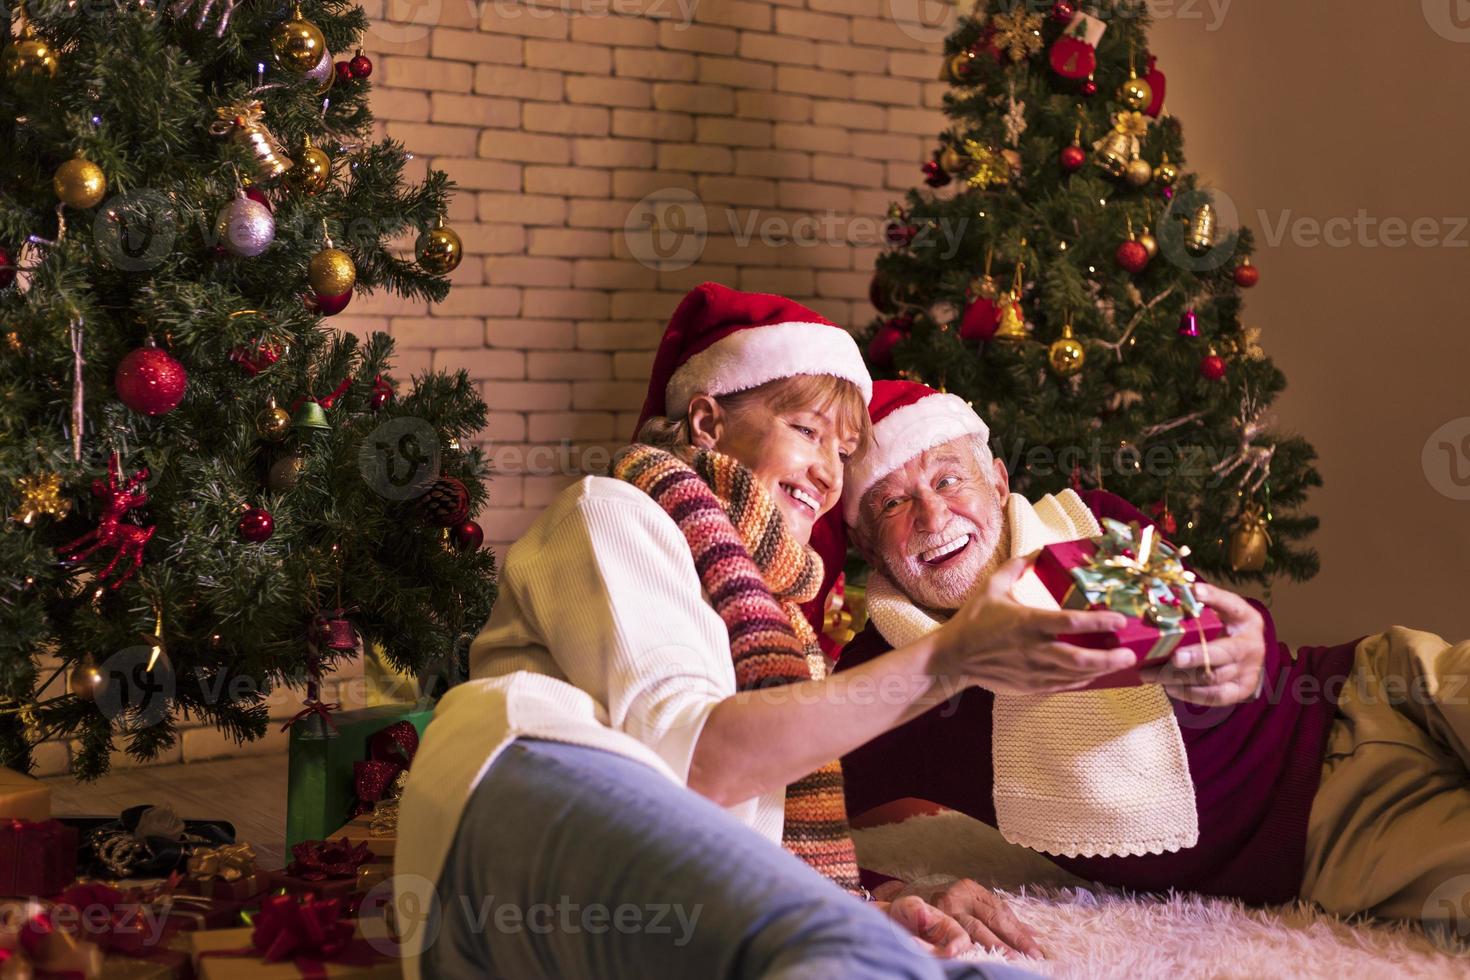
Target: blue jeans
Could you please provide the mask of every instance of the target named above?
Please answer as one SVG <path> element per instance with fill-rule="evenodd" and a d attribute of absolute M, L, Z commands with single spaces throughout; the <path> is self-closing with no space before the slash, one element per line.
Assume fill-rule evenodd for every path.
<path fill-rule="evenodd" d="M 437 939 L 423 954 L 422 976 L 611 980 L 655 978 L 772 978 L 811 980 L 883 978 L 1021 978 L 1033 975 L 1009 967 L 938 960 L 920 951 L 896 924 L 709 802 L 638 762 L 605 751 L 541 740 L 521 739 L 513 742 L 493 764 L 469 799 L 438 886 L 442 918 Z"/>

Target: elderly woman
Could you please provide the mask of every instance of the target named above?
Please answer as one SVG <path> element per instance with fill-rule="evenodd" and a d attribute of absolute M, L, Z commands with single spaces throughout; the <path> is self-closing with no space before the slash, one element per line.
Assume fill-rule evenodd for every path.
<path fill-rule="evenodd" d="M 1037 690 L 1072 688 L 1132 662 L 1128 652 L 1083 650 L 1055 640 L 1056 635 L 1117 628 L 1117 614 L 1025 609 L 1006 597 L 1004 576 L 933 635 L 831 678 L 799 605 L 815 596 L 823 577 L 822 562 L 808 545 L 814 528 L 842 497 L 843 461 L 866 448 L 870 380 L 849 333 L 795 302 L 706 283 L 693 290 L 676 310 L 656 355 L 640 438 L 616 457 L 609 477 L 585 477 L 562 493 L 506 556 L 494 615 L 471 647 L 471 679 L 445 695 L 418 753 L 402 803 L 394 882 L 411 976 L 615 977 L 975 977 L 1004 975 L 1006 969 L 945 959 L 973 943 L 1039 956 L 1035 942 L 997 898 L 968 881 L 933 896 L 904 895 L 890 905 L 864 902 L 835 759 L 1019 658 Z"/>

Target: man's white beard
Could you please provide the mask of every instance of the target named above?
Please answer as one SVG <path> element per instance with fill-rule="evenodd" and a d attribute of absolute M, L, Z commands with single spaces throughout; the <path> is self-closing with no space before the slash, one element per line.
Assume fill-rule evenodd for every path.
<path fill-rule="evenodd" d="M 994 571 L 1007 557 L 1009 535 L 1002 514 L 997 510 L 996 528 L 988 535 L 968 519 L 956 518 L 941 534 L 925 536 L 912 544 L 910 554 L 896 559 L 885 559 L 883 571 L 890 581 L 919 605 L 938 611 L 958 610 L 975 590 L 982 587 Z M 949 565 L 939 568 L 932 568 L 923 564 L 918 555 L 966 533 L 973 539 L 962 554 Z"/>

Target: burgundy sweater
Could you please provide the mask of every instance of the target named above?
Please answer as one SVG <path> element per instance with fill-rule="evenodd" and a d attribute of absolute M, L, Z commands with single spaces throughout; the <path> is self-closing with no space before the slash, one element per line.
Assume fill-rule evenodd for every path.
<path fill-rule="evenodd" d="M 1218 709 L 1174 701 L 1197 799 L 1201 837 L 1195 847 L 1161 855 L 1096 858 L 1051 857 L 1058 865 L 1085 879 L 1141 891 L 1162 892 L 1171 888 L 1238 898 L 1251 903 L 1280 903 L 1297 897 L 1302 878 L 1308 816 L 1318 785 L 1327 737 L 1336 712 L 1336 701 L 1350 670 L 1357 641 L 1334 647 L 1303 647 L 1294 654 L 1276 639 L 1274 623 L 1263 606 L 1252 602 L 1265 618 L 1265 683 L 1259 698 Z M 992 793 L 991 718 L 993 694 L 974 687 L 847 755 L 843 761 L 848 809 L 853 816 L 897 799 L 916 797 L 960 811 L 994 826 L 996 819 Z M 842 650 L 837 670 L 847 669 L 887 652 L 890 647 L 871 623 Z M 1081 494 L 1096 517 L 1153 523 L 1122 499 L 1099 490 Z"/>

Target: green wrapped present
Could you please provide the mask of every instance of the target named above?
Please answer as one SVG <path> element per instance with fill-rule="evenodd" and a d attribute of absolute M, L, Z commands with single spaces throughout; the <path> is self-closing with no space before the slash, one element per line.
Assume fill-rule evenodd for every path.
<path fill-rule="evenodd" d="M 421 735 L 435 711 L 431 702 L 416 704 L 393 704 L 330 714 L 330 724 L 322 714 L 310 714 L 291 727 L 288 753 L 287 848 L 305 840 L 323 840 L 353 818 L 359 800 L 354 765 L 372 760 L 374 736 L 398 722 L 409 723 Z"/>

